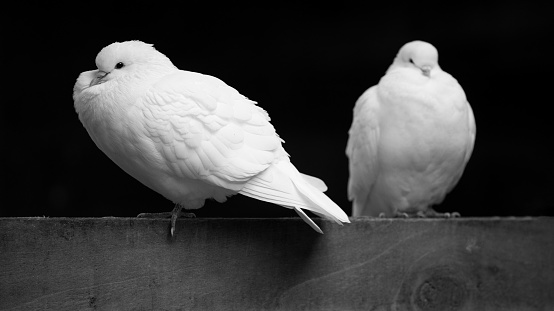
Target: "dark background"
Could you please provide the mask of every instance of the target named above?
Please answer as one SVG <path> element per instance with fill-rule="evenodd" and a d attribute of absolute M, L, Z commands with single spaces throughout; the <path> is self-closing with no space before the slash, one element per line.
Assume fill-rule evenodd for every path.
<path fill-rule="evenodd" d="M 0 110 L 2 138 L 1 154 L 2 158 L 0 216 L 134 216 L 141 212 L 171 211 L 173 204 L 123 172 L 96 147 L 79 121 L 73 106 L 72 89 L 79 72 L 95 69 L 95 55 L 109 43 L 136 39 L 152 43 L 181 69 L 200 72 L 218 77 L 267 110 L 295 165 L 303 172 L 320 177 L 329 185 L 328 195 L 349 214 L 351 208 L 346 196 L 348 172 L 345 149 L 354 103 L 364 90 L 377 83 L 403 44 L 416 39 L 428 41 L 438 47 L 441 67 L 458 79 L 472 105 L 477 123 L 477 139 L 473 155 L 459 184 L 436 210 L 460 212 L 464 216 L 554 215 L 552 103 L 551 97 L 553 65 L 552 48 L 553 32 L 551 11 L 528 2 L 483 2 L 477 6 L 390 2 L 377 4 L 341 4 L 287 7 L 264 3 L 259 8 L 211 3 L 205 6 L 182 1 L 178 7 L 155 2 L 143 7 L 134 3 L 120 8 L 106 2 L 76 3 L 72 6 L 26 7 L 7 9 L 2 20 L 2 105 Z M 297 216 L 293 211 L 237 195 L 222 204 L 208 201 L 196 214 L 200 217 L 260 217 Z"/>

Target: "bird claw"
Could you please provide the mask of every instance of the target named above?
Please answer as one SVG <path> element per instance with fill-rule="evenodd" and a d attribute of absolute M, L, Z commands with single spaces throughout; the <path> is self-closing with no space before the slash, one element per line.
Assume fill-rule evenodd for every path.
<path fill-rule="evenodd" d="M 456 212 L 451 212 L 453 213 L 444 213 L 449 215 L 446 216 L 445 214 L 446 219 L 447 218 L 459 218 L 461 217 L 460 213 Z"/>
<path fill-rule="evenodd" d="M 437 213 L 433 216 L 439 218 L 451 219 L 452 218 L 457 218 L 461 217 L 459 213 L 458 212 L 454 212 L 450 213 L 448 212 L 444 212 L 446 213 Z"/>
<path fill-rule="evenodd" d="M 182 207 L 178 205 L 176 205 L 172 212 L 150 213 L 142 213 L 138 215 L 137 214 L 137 218 L 148 218 L 161 219 L 159 218 L 165 219 L 170 218 L 171 220 L 171 225 L 170 232 L 172 237 L 174 236 L 176 223 L 177 218 L 194 218 L 197 216 L 193 213 L 181 212 Z"/>
<path fill-rule="evenodd" d="M 396 218 L 406 218 L 404 219 L 410 218 L 410 215 L 407 213 L 403 212 L 399 212 L 397 211 L 394 216 Z"/>
<path fill-rule="evenodd" d="M 172 216 L 171 212 L 163 212 L 159 213 L 141 213 L 135 217 L 140 218 L 155 218 L 153 219 L 160 218 L 169 218 Z"/>
<path fill-rule="evenodd" d="M 410 215 L 408 213 L 402 212 L 398 212 L 398 211 L 394 213 L 390 218 L 404 218 L 410 218 Z M 382 219 L 387 218 L 389 218 L 384 212 L 381 212 L 378 216 L 378 218 Z"/>
<path fill-rule="evenodd" d="M 141 213 L 135 217 L 140 218 L 151 218 L 156 219 L 156 218 L 160 219 L 161 218 L 163 219 L 172 217 L 172 212 L 162 212 L 158 213 Z M 179 216 L 179 218 L 196 218 L 196 215 L 193 213 L 181 212 Z"/>
<path fill-rule="evenodd" d="M 460 213 L 456 212 L 448 213 L 450 212 L 440 213 L 433 210 L 429 210 L 425 212 L 422 212 L 423 211 L 418 212 L 418 216 L 419 216 L 421 212 L 422 215 L 421 217 L 434 218 L 444 218 L 446 219 L 457 218 L 461 217 Z"/>
<path fill-rule="evenodd" d="M 457 218 L 461 217 L 459 212 L 447 213 L 449 212 L 441 213 L 437 212 L 431 209 L 427 209 L 429 210 L 421 211 L 422 210 L 415 212 L 417 213 L 409 213 L 396 211 L 393 216 L 395 218 L 402 218 L 406 219 L 407 218 L 443 218 L 448 219 L 453 218 Z M 386 218 L 386 217 L 385 213 L 380 213 L 378 217 L 381 218 Z"/>
<path fill-rule="evenodd" d="M 183 207 L 178 205 L 177 204 L 171 213 L 171 236 L 173 237 L 175 232 L 176 220 L 181 217 L 184 218 L 194 218 L 197 216 L 193 213 L 185 213 L 181 212 L 181 211 Z"/>

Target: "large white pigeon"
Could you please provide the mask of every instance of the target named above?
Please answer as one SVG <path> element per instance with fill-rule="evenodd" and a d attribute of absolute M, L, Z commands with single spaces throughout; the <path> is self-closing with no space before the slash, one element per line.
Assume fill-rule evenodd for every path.
<path fill-rule="evenodd" d="M 431 44 L 420 41 L 414 41 L 406 44 L 401 48 L 392 64 L 377 85 L 364 92 L 355 105 L 346 151 L 349 161 L 348 197 L 353 203 L 353 216 L 449 216 L 448 212 L 443 214 L 436 213 L 431 206 L 442 202 L 445 196 L 457 184 L 472 153 L 476 132 L 474 115 L 462 88 L 454 78 L 439 67 L 437 49 Z"/>
<path fill-rule="evenodd" d="M 238 193 L 293 209 L 316 231 L 322 233 L 320 229 L 301 209 L 305 209 L 340 224 L 350 222 L 343 210 L 325 195 L 326 186 L 321 180 L 301 173 L 292 165 L 268 116 L 264 110 L 219 79 L 208 75 L 180 70 L 164 55 L 148 44 L 138 41 L 129 41 L 109 45 L 100 51 L 96 58 L 97 69 L 81 73 L 74 87 L 74 104 L 80 120 L 97 146 L 112 160 L 127 173 L 176 204 L 172 213 L 171 234 L 174 233 L 175 221 L 182 209 L 198 209 L 204 205 L 205 199 L 212 198 L 219 202 L 224 202 L 228 196 Z"/>

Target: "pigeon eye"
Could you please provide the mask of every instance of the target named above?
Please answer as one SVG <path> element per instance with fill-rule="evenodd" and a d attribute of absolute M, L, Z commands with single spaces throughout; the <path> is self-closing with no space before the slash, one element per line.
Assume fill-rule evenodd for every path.
<path fill-rule="evenodd" d="M 118 62 L 115 66 L 115 69 L 120 69 L 124 67 L 125 66 L 122 62 Z"/>
<path fill-rule="evenodd" d="M 409 61 L 411 63 L 415 65 L 415 64 L 412 58 L 410 58 Z"/>

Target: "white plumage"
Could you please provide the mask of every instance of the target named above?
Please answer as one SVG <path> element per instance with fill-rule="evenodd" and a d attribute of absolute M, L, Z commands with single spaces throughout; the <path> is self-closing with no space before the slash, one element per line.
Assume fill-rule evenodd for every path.
<path fill-rule="evenodd" d="M 438 51 L 430 43 L 414 41 L 404 45 L 380 82 L 363 93 L 356 103 L 346 151 L 349 161 L 348 197 L 353 203 L 353 216 L 395 216 L 401 213 L 427 215 L 437 215 L 430 206 L 442 202 L 446 194 L 454 188 L 461 176 L 473 150 L 476 128 L 474 116 L 463 90 L 455 79 L 438 66 Z"/>
<path fill-rule="evenodd" d="M 205 199 L 212 198 L 219 202 L 224 202 L 228 196 L 238 193 L 261 200 L 292 208 L 317 231 L 321 232 L 318 226 L 307 217 L 301 209 L 306 209 L 338 223 L 349 222 L 347 215 L 321 191 L 326 191 L 325 184 L 317 178 L 301 174 L 291 163 L 266 112 L 234 89 L 215 77 L 177 69 L 166 56 L 154 49 L 151 45 L 138 41 L 111 44 L 103 49 L 96 58 L 97 70 L 83 72 L 78 78 L 74 88 L 74 98 L 75 108 L 82 123 L 97 146 L 121 168 L 145 185 L 186 209 L 196 209 L 203 206 Z"/>

